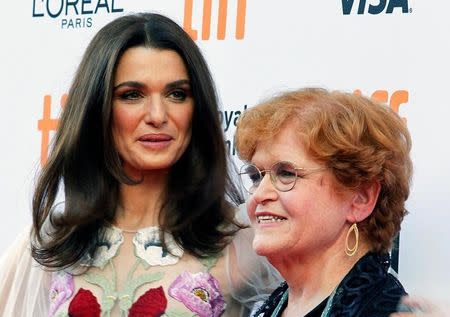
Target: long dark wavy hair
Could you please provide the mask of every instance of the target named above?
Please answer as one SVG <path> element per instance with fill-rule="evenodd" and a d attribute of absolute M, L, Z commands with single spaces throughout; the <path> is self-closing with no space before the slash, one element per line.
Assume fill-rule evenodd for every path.
<path fill-rule="evenodd" d="M 234 220 L 234 206 L 243 201 L 240 192 L 233 184 L 227 162 L 227 154 L 219 118 L 217 96 L 213 81 L 207 65 L 198 47 L 181 27 L 167 17 L 152 13 L 142 13 L 121 17 L 104 26 L 91 41 L 81 61 L 68 94 L 67 102 L 63 111 L 48 162 L 43 168 L 37 182 L 33 198 L 32 255 L 36 261 L 48 268 L 59 269 L 74 265 L 87 256 L 94 256 L 99 241 L 103 238 L 105 225 L 114 221 L 116 208 L 119 202 L 119 184 L 135 184 L 139 181 L 132 180 L 125 174 L 112 137 L 111 116 L 114 76 L 119 59 L 128 48 L 139 46 L 176 51 L 183 60 L 187 69 L 195 104 L 192 122 L 192 138 L 185 152 L 171 170 L 159 222 L 162 230 L 170 232 L 178 243 L 187 251 L 197 256 L 207 256 L 221 251 L 241 225 Z M 64 191 L 65 200 L 63 212 L 54 212 L 56 198 L 61 187 Z"/>

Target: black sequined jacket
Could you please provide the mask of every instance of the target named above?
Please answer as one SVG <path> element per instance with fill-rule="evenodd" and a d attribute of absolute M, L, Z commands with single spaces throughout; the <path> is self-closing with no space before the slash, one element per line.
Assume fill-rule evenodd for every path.
<path fill-rule="evenodd" d="M 388 270 L 390 266 L 390 259 L 388 254 L 372 253 L 368 253 L 359 260 L 344 278 L 330 297 L 328 301 L 327 306 L 322 314 L 323 317 L 387 317 L 392 313 L 396 311 L 399 300 L 406 292 L 401 284 Z M 285 281 L 270 296 L 253 316 L 262 317 L 280 317 L 284 307 L 278 313 L 274 312 L 278 306 L 281 307 L 283 298 L 287 298 L 285 294 L 288 290 L 288 286 Z"/>

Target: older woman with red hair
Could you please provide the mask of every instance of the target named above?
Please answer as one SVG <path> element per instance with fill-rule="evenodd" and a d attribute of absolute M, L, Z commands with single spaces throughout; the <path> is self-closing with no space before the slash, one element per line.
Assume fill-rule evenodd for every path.
<path fill-rule="evenodd" d="M 396 310 L 400 298 L 406 294 L 401 284 L 389 270 L 390 264 L 389 250 L 406 213 L 405 202 L 408 197 L 412 171 L 412 163 L 410 157 L 411 139 L 403 120 L 391 110 L 364 97 L 342 92 L 332 92 L 322 89 L 303 89 L 279 95 L 248 110 L 240 119 L 236 134 L 237 148 L 241 158 L 248 163 L 239 170 L 243 185 L 250 195 L 247 202 L 247 211 L 255 230 L 253 246 L 258 254 L 266 256 L 286 280 L 256 312 L 253 316 L 340 316 L 386 317 Z"/>

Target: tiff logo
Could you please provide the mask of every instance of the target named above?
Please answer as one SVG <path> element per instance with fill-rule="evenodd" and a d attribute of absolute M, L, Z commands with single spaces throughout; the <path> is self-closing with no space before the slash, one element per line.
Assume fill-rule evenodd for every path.
<path fill-rule="evenodd" d="M 245 35 L 246 2 L 246 0 L 237 0 L 236 24 L 235 33 L 235 38 L 239 40 L 243 39 Z M 203 7 L 201 35 L 201 40 L 209 40 L 211 33 L 211 22 L 212 0 L 203 0 Z M 228 0 L 219 0 L 217 31 L 217 40 L 224 40 L 226 35 L 226 26 L 228 11 Z M 183 28 L 191 37 L 194 41 L 198 39 L 198 31 L 192 27 L 192 22 L 194 0 L 185 0 L 184 19 Z"/>
<path fill-rule="evenodd" d="M 58 125 L 59 119 L 55 119 L 51 117 L 51 107 L 52 99 L 50 95 L 45 95 L 44 98 L 43 111 L 43 115 L 42 119 L 38 120 L 38 130 L 41 131 L 41 158 L 40 160 L 41 166 L 44 166 L 47 161 L 48 155 L 48 151 L 50 140 L 50 131 L 56 131 Z M 67 94 L 63 94 L 60 99 L 60 106 L 64 107 L 67 98 Z"/>
<path fill-rule="evenodd" d="M 407 13 L 412 11 L 408 6 L 408 0 L 378 0 L 376 4 L 370 4 L 366 6 L 366 0 L 359 0 L 359 5 L 356 13 L 360 15 L 365 13 L 366 8 L 367 6 L 367 11 L 369 14 L 376 15 L 382 13 L 386 8 L 386 14 L 392 14 L 395 7 L 396 8 L 401 8 L 402 13 Z M 342 6 L 343 14 L 347 15 L 351 14 L 353 6 L 355 1 L 353 0 L 342 0 Z"/>
<path fill-rule="evenodd" d="M 397 90 L 393 92 L 390 96 L 387 90 L 376 90 L 371 94 L 371 98 L 376 101 L 381 103 L 388 104 L 389 106 L 394 112 L 399 113 L 399 109 L 402 104 L 406 104 L 409 100 L 409 92 L 406 90 Z M 354 91 L 355 94 L 360 95 L 363 93 L 358 89 Z M 401 118 L 406 122 L 407 121 L 405 117 Z"/>

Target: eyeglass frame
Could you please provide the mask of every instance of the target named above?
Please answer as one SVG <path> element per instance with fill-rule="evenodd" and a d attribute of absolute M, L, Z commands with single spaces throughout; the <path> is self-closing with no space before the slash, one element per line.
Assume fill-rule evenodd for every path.
<path fill-rule="evenodd" d="M 260 184 L 268 171 L 270 178 L 269 176 L 271 182 L 275 189 L 281 192 L 287 192 L 293 189 L 295 186 L 298 178 L 302 178 L 313 173 L 323 171 L 327 169 L 326 167 L 309 168 L 295 167 L 294 163 L 287 161 L 277 161 L 271 165 L 269 169 L 260 170 L 255 164 L 248 162 L 241 166 L 238 174 L 242 185 L 248 194 L 253 194 Z M 279 189 L 276 184 L 278 180 L 278 176 L 273 174 L 272 171 L 273 167 L 278 164 L 283 164 L 281 163 L 286 163 L 292 166 L 295 171 L 295 177 L 291 187 L 289 189 L 283 190 Z M 259 184 L 255 187 L 253 191 L 249 191 L 244 184 L 242 177 L 243 174 L 247 174 L 242 172 L 243 168 L 247 166 L 253 166 L 258 172 L 261 178 L 260 179 Z M 303 171 L 307 174 L 303 175 L 298 175 L 297 170 Z"/>

